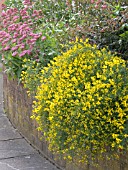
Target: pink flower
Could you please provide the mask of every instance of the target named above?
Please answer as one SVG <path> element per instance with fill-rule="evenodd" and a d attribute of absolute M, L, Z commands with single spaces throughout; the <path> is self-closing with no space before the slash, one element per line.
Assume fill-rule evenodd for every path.
<path fill-rule="evenodd" d="M 105 4 L 101 6 L 103 8 L 101 9 L 106 9 L 107 7 L 107 5 Z"/>
<path fill-rule="evenodd" d="M 8 23 L 6 19 L 3 20 L 3 25 L 7 24 Z"/>
<path fill-rule="evenodd" d="M 22 22 L 19 26 L 19 30 L 21 30 L 28 26 L 28 25 L 24 23 L 23 25 Z M 21 24 L 22 24 L 22 25 L 21 26 Z"/>
<path fill-rule="evenodd" d="M 7 12 L 7 15 L 11 15 L 12 13 L 11 7 L 10 9 L 9 9 L 5 12 Z"/>
<path fill-rule="evenodd" d="M 96 4 L 95 7 L 96 9 L 100 6 Z"/>
<path fill-rule="evenodd" d="M 7 39 L 10 35 L 9 33 L 9 35 L 4 31 L 0 31 L 0 38 L 4 38 L 2 37 L 6 38 L 7 36 Z"/>
<path fill-rule="evenodd" d="M 94 2 L 94 0 L 91 0 L 92 5 Z"/>
<path fill-rule="evenodd" d="M 28 26 L 24 28 L 26 31 L 31 31 L 31 28 Z"/>
<path fill-rule="evenodd" d="M 18 37 L 18 33 L 14 33 L 14 34 L 13 38 L 17 38 Z"/>
<path fill-rule="evenodd" d="M 14 43 L 18 40 L 14 39 L 10 42 Z"/>
<path fill-rule="evenodd" d="M 20 57 L 23 57 L 27 52 L 27 50 L 24 51 L 19 54 Z"/>
<path fill-rule="evenodd" d="M 1 16 L 3 17 L 7 16 L 7 15 L 3 10 Z"/>
<path fill-rule="evenodd" d="M 11 38 L 10 34 L 8 33 L 6 33 L 5 37 L 7 38 Z"/>
<path fill-rule="evenodd" d="M 34 37 L 36 35 L 32 32 L 30 32 L 29 35 Z"/>
<path fill-rule="evenodd" d="M 30 0 L 24 0 L 23 3 L 25 5 L 31 5 L 31 4 Z"/>
<path fill-rule="evenodd" d="M 28 44 L 34 45 L 36 41 L 36 39 L 29 39 L 25 42 Z"/>
<path fill-rule="evenodd" d="M 41 37 L 42 35 L 42 33 L 37 33 L 39 34 L 35 34 L 34 37 L 35 38 L 37 39 Z"/>
<path fill-rule="evenodd" d="M 7 46 L 2 50 L 6 51 L 10 49 L 10 46 Z"/>
<path fill-rule="evenodd" d="M 21 16 L 26 16 L 27 14 L 26 10 L 21 10 L 20 12 Z"/>
<path fill-rule="evenodd" d="M 2 10 L 6 9 L 7 6 L 4 4 L 2 4 Z"/>
<path fill-rule="evenodd" d="M 0 42 L 4 41 L 3 40 L 3 38 L 0 38 Z"/>
<path fill-rule="evenodd" d="M 18 18 L 19 20 L 19 16 L 14 16 L 13 19 L 14 23 Z"/>
<path fill-rule="evenodd" d="M 28 36 L 24 35 L 19 39 L 20 42 L 26 38 Z"/>
<path fill-rule="evenodd" d="M 26 54 L 30 55 L 31 54 L 31 50 L 25 50 L 18 55 L 21 57 L 22 57 Z"/>
<path fill-rule="evenodd" d="M 38 11 L 36 10 L 33 11 L 34 14 L 38 14 Z"/>
<path fill-rule="evenodd" d="M 32 43 L 36 41 L 37 40 L 33 38 L 33 39 L 30 40 Z"/>
<path fill-rule="evenodd" d="M 30 19 L 30 16 L 22 16 L 22 19 Z"/>
<path fill-rule="evenodd" d="M 46 38 L 46 36 L 42 36 L 41 40 L 44 41 Z"/>
<path fill-rule="evenodd" d="M 17 8 L 13 8 L 14 13 L 15 12 L 18 12 L 18 9 Z"/>
<path fill-rule="evenodd" d="M 19 47 L 20 49 L 24 49 L 25 48 L 25 44 L 20 44 Z"/>
<path fill-rule="evenodd" d="M 8 29 L 9 32 L 12 31 L 16 30 L 17 25 L 15 24 L 13 24 L 9 26 Z"/>
<path fill-rule="evenodd" d="M 36 14 L 32 14 L 32 17 L 36 17 Z"/>
<path fill-rule="evenodd" d="M 19 47 L 19 45 L 16 45 L 14 48 L 13 46 L 11 50 L 14 51 L 18 49 Z"/>
<path fill-rule="evenodd" d="M 6 44 L 10 39 L 10 38 L 8 38 L 6 39 L 1 43 Z"/>
<path fill-rule="evenodd" d="M 27 54 L 30 55 L 31 54 L 31 50 L 27 50 Z"/>
<path fill-rule="evenodd" d="M 12 53 L 12 56 L 15 56 L 19 53 L 15 51 L 15 52 Z"/>

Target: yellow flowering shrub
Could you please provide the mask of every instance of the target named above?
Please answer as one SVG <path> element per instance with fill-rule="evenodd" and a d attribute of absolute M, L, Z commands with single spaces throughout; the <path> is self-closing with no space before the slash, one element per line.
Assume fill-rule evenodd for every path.
<path fill-rule="evenodd" d="M 54 58 L 49 65 L 42 70 L 41 80 L 41 84 L 38 88 L 34 105 L 33 114 L 32 118 L 36 119 L 39 124 L 39 130 L 41 130 L 50 144 L 50 148 L 52 151 L 64 154 L 66 159 L 71 159 L 76 156 L 79 161 L 86 161 L 90 156 L 98 154 L 99 155 L 103 153 L 118 151 L 123 151 L 128 149 L 128 77 L 128 69 L 123 59 L 113 56 L 111 53 L 104 49 L 98 50 L 96 46 L 93 46 L 81 40 L 80 43 L 76 42 L 72 48 L 60 56 Z"/>

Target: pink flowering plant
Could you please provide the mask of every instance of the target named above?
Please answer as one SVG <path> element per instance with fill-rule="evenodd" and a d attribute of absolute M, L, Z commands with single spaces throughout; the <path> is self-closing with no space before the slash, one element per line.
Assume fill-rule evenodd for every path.
<path fill-rule="evenodd" d="M 32 1 L 28 0 L 24 0 L 26 1 L 22 1 L 22 5 L 20 9 L 17 7 L 12 7 L 14 6 L 8 7 L 7 5 L 3 5 L 3 10 L 1 16 L 0 25 L 1 29 L 0 34 L 0 52 L 2 56 L 2 60 L 4 64 L 6 67 L 6 71 L 9 75 L 20 78 L 20 76 L 23 69 L 24 71 L 23 65 L 23 61 L 25 58 L 29 58 L 31 60 L 36 60 L 36 62 L 40 62 L 44 65 L 46 65 L 49 60 L 56 55 L 57 52 L 56 43 L 53 38 L 52 38 L 44 33 L 43 34 L 43 30 L 39 29 L 38 19 L 42 18 L 44 16 L 43 15 L 40 10 L 34 10 Z"/>

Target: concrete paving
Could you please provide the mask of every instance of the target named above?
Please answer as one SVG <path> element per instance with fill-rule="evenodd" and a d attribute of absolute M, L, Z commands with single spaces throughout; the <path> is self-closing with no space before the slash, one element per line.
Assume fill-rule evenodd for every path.
<path fill-rule="evenodd" d="M 3 79 L 1 71 L 0 73 L 0 170 L 59 170 L 59 168 L 58 168 L 48 160 L 41 155 L 40 156 L 39 152 L 34 149 L 18 132 L 12 125 L 9 121 L 6 115 L 4 114 L 3 109 Z M 0 69 L 2 67 L 1 63 L 0 65 Z"/>

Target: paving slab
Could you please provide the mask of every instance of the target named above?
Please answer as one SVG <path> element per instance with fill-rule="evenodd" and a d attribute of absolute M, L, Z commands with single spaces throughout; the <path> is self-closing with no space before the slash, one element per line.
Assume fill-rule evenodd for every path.
<path fill-rule="evenodd" d="M 0 117 L 6 116 L 3 112 L 3 108 L 2 110 L 0 106 Z"/>
<path fill-rule="evenodd" d="M 0 119 L 0 129 L 3 128 L 10 128 L 12 126 L 10 122 L 6 116 L 2 117 Z M 4 113 L 3 112 L 3 114 L 4 114 Z"/>
<path fill-rule="evenodd" d="M 16 139 L 4 141 L 0 141 L 0 159 L 15 157 L 20 156 L 27 155 L 35 153 L 37 153 L 37 151 L 28 144 L 24 138 L 22 139 Z"/>
<path fill-rule="evenodd" d="M 2 116 L 4 117 L 0 117 L 0 141 L 8 140 L 12 139 L 21 138 L 23 137 L 18 133 L 17 129 L 14 129 L 6 116 Z"/>
<path fill-rule="evenodd" d="M 47 160 L 44 158 L 43 158 L 38 154 L 34 154 L 27 156 L 17 157 L 9 159 L 4 160 L 0 160 L 0 166 L 1 170 L 58 170 L 57 167 L 52 164 Z"/>
<path fill-rule="evenodd" d="M 9 128 L 0 128 L 0 141 L 3 141 L 16 139 L 23 138 L 21 136 L 17 131 L 17 130 L 11 127 Z"/>

